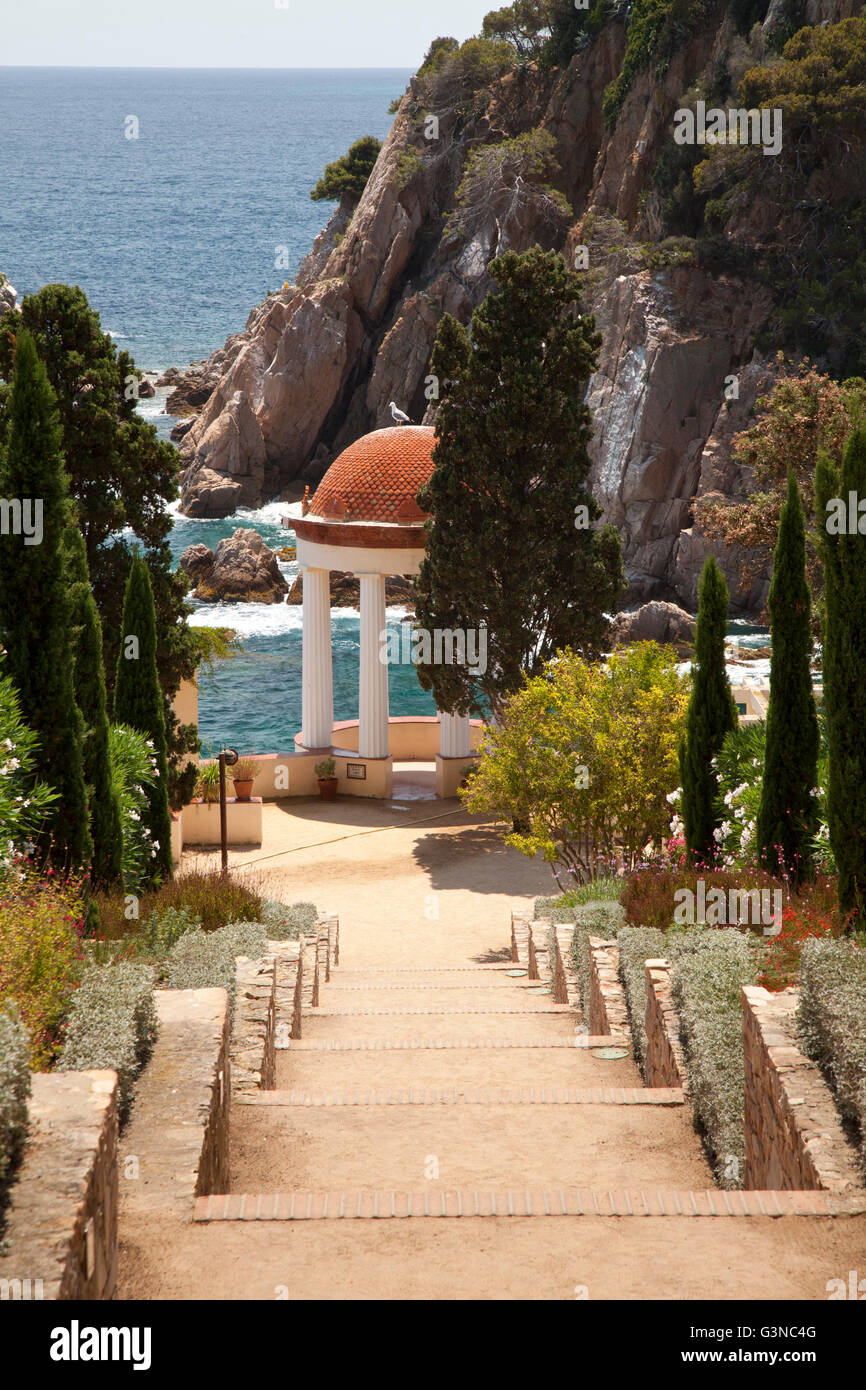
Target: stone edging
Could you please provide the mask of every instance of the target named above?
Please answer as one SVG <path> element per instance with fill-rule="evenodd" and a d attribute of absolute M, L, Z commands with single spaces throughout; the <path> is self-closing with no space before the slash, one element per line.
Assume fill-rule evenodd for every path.
<path fill-rule="evenodd" d="M 645 960 L 646 995 L 645 1030 L 648 1038 L 644 1066 L 645 1083 L 649 1087 L 680 1087 L 688 1095 L 689 1084 L 683 1048 L 681 1043 L 679 1017 L 673 1001 L 671 982 L 671 963 L 664 959 L 657 958 Z"/>
<path fill-rule="evenodd" d="M 863 1177 L 857 1153 L 845 1136 L 832 1096 L 815 1063 L 806 1058 L 796 1045 L 793 1021 L 799 993 L 793 988 L 773 994 L 760 987 L 742 988 L 745 1071 L 746 1188 L 773 1188 L 852 1193 L 863 1189 Z"/>
<path fill-rule="evenodd" d="M 627 1041 L 631 1048 L 632 1040 L 624 989 L 619 977 L 619 954 L 616 941 L 590 936 L 588 940 L 590 959 L 590 996 L 588 1026 L 591 1034 L 607 1034 Z"/>
<path fill-rule="evenodd" d="M 117 1076 L 114 1071 L 92 1070 L 81 1072 L 33 1073 L 29 1109 L 30 1131 L 17 1178 L 12 1189 L 6 1231 L 9 1251 L 0 1257 L 0 1300 L 111 1300 L 116 1297 L 118 1252 L 117 1247 L 118 1178 L 117 1151 Z"/>

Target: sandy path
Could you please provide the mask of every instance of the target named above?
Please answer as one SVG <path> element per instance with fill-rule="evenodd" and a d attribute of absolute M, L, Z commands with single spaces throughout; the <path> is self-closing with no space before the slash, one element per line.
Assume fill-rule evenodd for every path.
<path fill-rule="evenodd" d="M 393 1088 L 637 1087 L 642 1083 L 632 1060 L 605 1062 L 573 1047 L 492 1047 L 495 1040 L 573 1039 L 576 1019 L 560 1012 L 537 1012 L 551 1001 L 505 973 L 511 908 L 553 888 L 549 869 L 505 849 L 497 833 L 444 803 L 310 802 L 264 807 L 264 850 L 230 855 L 238 873 L 255 873 L 268 893 L 287 901 L 306 899 L 340 914 L 341 964 L 321 991 L 319 1017 L 305 1017 L 303 1039 L 451 1039 L 470 1044 L 456 1049 L 279 1052 L 278 1091 L 347 1092 Z M 856 1266 L 866 1238 L 866 1219 L 700 1220 L 685 1218 L 507 1218 L 200 1225 L 165 1219 L 122 1230 L 121 1297 L 170 1298 L 297 1298 L 570 1299 L 584 1285 L 590 1298 L 823 1298 L 827 1281 Z M 232 1107 L 232 1191 L 481 1189 L 662 1187 L 701 1188 L 713 1186 L 686 1108 L 601 1105 L 397 1105 L 321 1107 L 272 1105 Z M 499 971 L 466 972 L 480 961 L 500 962 Z M 434 1158 L 438 1177 L 425 1177 Z"/>

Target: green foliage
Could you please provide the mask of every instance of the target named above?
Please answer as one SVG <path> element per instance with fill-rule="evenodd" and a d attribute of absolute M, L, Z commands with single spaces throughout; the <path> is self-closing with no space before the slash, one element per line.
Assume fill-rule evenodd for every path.
<path fill-rule="evenodd" d="M 192 608 L 185 601 L 187 579 L 174 569 L 168 540 L 174 520 L 166 505 L 178 497 L 179 455 L 136 411 L 137 370 L 131 357 L 117 348 L 79 287 L 54 284 L 23 298 L 21 313 L 10 312 L 0 320 L 0 380 L 10 382 L 17 334 L 23 329 L 32 333 L 57 399 L 70 496 L 76 504 L 77 522 L 86 542 L 88 567 L 102 624 L 108 703 L 111 711 L 125 588 L 131 561 L 132 543 L 119 533 L 128 527 L 145 548 L 156 602 L 159 670 L 162 683 L 174 789 L 179 759 L 198 748 L 195 728 L 181 729 L 171 713 L 170 704 L 182 681 L 194 674 L 198 638 L 185 621 Z M 0 386 L 0 438 L 9 428 L 9 388 Z"/>
<path fill-rule="evenodd" d="M 219 801 L 220 789 L 219 764 L 217 760 L 199 765 L 198 776 L 195 787 L 195 796 L 210 804 Z"/>
<path fill-rule="evenodd" d="M 615 877 L 599 877 L 586 884 L 577 884 L 554 898 L 537 897 L 534 901 L 533 918 L 549 917 L 555 922 L 569 922 L 574 920 L 574 908 L 592 902 L 603 900 L 618 902 L 622 880 Z"/>
<path fill-rule="evenodd" d="M 748 107 L 781 107 L 786 144 L 799 143 L 807 131 L 812 138 L 830 132 L 845 131 L 852 135 L 863 134 L 866 129 L 866 88 L 862 79 L 866 66 L 866 18 L 862 15 L 825 26 L 804 27 L 784 45 L 782 61 L 751 69 L 744 77 L 740 89 L 740 100 Z"/>
<path fill-rule="evenodd" d="M 31 1065 L 35 1071 L 49 1068 L 58 1045 L 59 1030 L 81 971 L 84 957 L 80 939 L 83 929 L 82 883 L 77 879 L 64 880 L 50 869 L 43 874 L 32 866 L 19 862 L 0 886 L 0 999 L 12 997 L 31 1036 Z"/>
<path fill-rule="evenodd" d="M 314 767 L 314 773 L 317 779 L 322 780 L 327 780 L 331 779 L 335 776 L 336 768 L 336 762 L 334 758 L 329 757 L 316 763 Z"/>
<path fill-rule="evenodd" d="M 186 910 L 190 916 L 200 919 L 204 931 L 212 931 L 229 923 L 245 921 L 256 922 L 261 918 L 263 900 L 249 874 L 238 876 L 223 876 L 218 869 L 210 872 L 187 871 L 160 884 L 157 889 L 145 892 L 140 897 L 137 917 L 127 918 L 128 906 L 123 895 L 116 891 L 96 894 L 102 931 L 108 939 L 119 939 L 138 932 L 140 921 L 146 921 L 153 911 L 163 914 L 169 907 L 179 912 Z"/>
<path fill-rule="evenodd" d="M 147 825 L 152 841 L 152 865 L 149 877 L 169 876 L 172 870 L 171 829 L 167 791 L 167 766 L 164 709 L 156 662 L 156 631 L 153 599 L 148 568 L 136 552 L 133 559 L 124 602 L 122 637 L 115 684 L 115 719 L 144 735 L 156 763 L 147 787 L 148 811 Z"/>
<path fill-rule="evenodd" d="M 30 1062 L 30 1038 L 15 1003 L 9 999 L 0 1003 L 0 1208 L 2 1208 L 6 1187 L 25 1143 L 28 1123 L 28 1101 L 31 1091 Z"/>
<path fill-rule="evenodd" d="M 132 1103 L 135 1081 L 150 1056 L 157 1033 L 157 1019 L 154 998 L 154 973 L 148 966 L 129 962 L 108 966 L 92 966 L 84 974 L 70 1007 L 66 1040 L 59 1062 L 59 1070 L 76 1071 L 95 1069 L 112 1069 L 118 1072 L 118 1113 L 121 1124 L 126 1118 Z"/>
<path fill-rule="evenodd" d="M 108 883 L 121 874 L 123 848 L 120 807 L 112 776 L 103 656 L 102 630 L 98 612 L 91 590 L 84 540 L 77 528 L 69 526 L 64 536 L 65 558 L 70 585 L 69 592 L 73 641 L 75 698 L 84 724 L 82 751 L 83 771 L 89 800 L 91 833 L 93 840 L 92 880 L 94 884 Z"/>
<path fill-rule="evenodd" d="M 647 1039 L 645 1019 L 647 997 L 645 964 L 646 960 L 664 957 L 666 941 L 665 934 L 657 929 L 625 926 L 620 929 L 617 936 L 620 975 L 624 988 L 635 1058 L 642 1071 L 647 1048 Z"/>
<path fill-rule="evenodd" d="M 723 866 L 728 867 L 749 867 L 756 862 L 756 827 L 761 800 L 766 746 L 766 725 L 763 720 L 751 725 L 737 726 L 726 735 L 713 765 L 717 778 L 716 820 L 720 823 L 714 833 Z"/>
<path fill-rule="evenodd" d="M 726 672 L 724 650 L 728 604 L 727 585 L 714 557 L 710 556 L 705 563 L 699 583 L 698 596 L 699 601 L 695 645 L 696 662 L 692 669 L 692 691 L 686 719 L 686 733 L 680 749 L 680 781 L 682 788 L 682 808 L 687 853 L 691 863 L 711 863 L 716 851 L 714 832 L 717 827 L 715 801 L 718 794 L 717 778 L 713 764 L 727 733 L 737 726 L 737 714 Z"/>
<path fill-rule="evenodd" d="M 447 236 L 471 236 L 482 226 L 501 220 L 503 233 L 507 233 L 509 218 L 518 216 L 518 210 L 530 198 L 539 215 L 553 227 L 566 224 L 573 214 L 569 201 L 548 182 L 562 172 L 554 154 L 556 142 L 551 133 L 539 127 L 492 145 L 484 145 L 470 152 L 455 198 L 455 207 L 446 221 L 445 232 Z"/>
<path fill-rule="evenodd" d="M 672 991 L 680 1016 L 692 1105 L 720 1186 L 730 1188 L 742 1187 L 745 1156 L 744 1110 L 745 1089 L 741 991 L 743 985 L 755 983 L 760 955 L 738 931 L 690 928 L 680 933 L 670 932 L 666 942 L 667 952 L 673 956 Z"/>
<path fill-rule="evenodd" d="M 615 855 L 618 844 L 630 862 L 640 859 L 646 842 L 661 840 L 669 817 L 667 797 L 677 781 L 677 745 L 687 698 L 686 682 L 677 674 L 675 656 L 653 643 L 639 643 L 612 654 L 605 665 L 585 663 L 568 651 L 562 652 L 506 704 L 497 725 L 489 729 L 478 770 L 470 775 L 461 797 L 471 811 L 489 813 L 518 827 L 505 834 L 505 842 L 530 857 L 540 852 L 549 863 L 561 862 L 569 872 L 587 880 Z"/>
<path fill-rule="evenodd" d="M 70 607 L 63 542 L 70 515 L 56 400 L 30 334 L 22 330 L 18 335 L 12 384 L 9 396 L 5 452 L 0 462 L 0 496 L 7 499 L 36 499 L 41 505 L 41 541 L 27 545 L 25 535 L 5 535 L 0 543 L 0 639 L 6 651 L 6 669 L 15 686 L 24 714 L 38 741 L 32 745 L 34 781 L 46 783 L 58 793 L 37 836 L 43 852 L 51 852 L 59 863 L 89 869 L 93 851 L 81 757 L 84 726 L 74 697 Z"/>
<path fill-rule="evenodd" d="M 494 85 L 517 64 L 517 56 L 511 44 L 500 39 L 480 37 L 468 39 L 455 50 L 449 50 L 417 74 L 414 85 L 419 102 L 433 111 L 453 110 L 460 116 L 481 115 L 487 107 Z"/>
<path fill-rule="evenodd" d="M 790 469 L 786 501 L 782 510 L 768 602 L 772 635 L 770 690 L 762 793 L 756 828 L 758 858 L 770 871 L 790 878 L 794 884 L 811 875 L 811 843 L 816 830 L 815 795 L 819 736 L 810 665 L 812 652 L 810 593 L 806 577 L 805 525 L 796 474 Z"/>
<path fill-rule="evenodd" d="M 154 757 L 143 734 L 125 725 L 112 725 L 109 729 L 109 756 L 113 792 L 118 806 L 120 827 L 121 869 L 125 893 L 140 894 L 150 880 L 152 868 L 152 841 L 148 825 L 149 804 L 147 791 L 154 783 Z"/>
<path fill-rule="evenodd" d="M 535 675 L 557 650 L 571 645 L 588 657 L 600 652 L 624 578 L 618 534 L 610 525 L 593 530 L 601 512 L 588 487 L 590 418 L 584 397 L 600 341 L 591 318 L 579 316 L 579 279 L 556 253 L 535 248 L 521 255 L 509 252 L 491 262 L 489 272 L 497 286 L 476 309 L 468 329 L 446 313 L 440 323 L 430 365 L 442 387 L 432 478 L 419 493 L 419 502 L 430 514 L 425 558 L 415 585 L 417 623 L 428 630 L 487 631 L 487 671 L 476 678 L 468 667 L 449 664 L 418 667 L 421 686 L 434 691 L 439 709 L 461 712 L 479 708 L 479 691 L 496 712 L 526 674 Z M 586 528 L 576 529 L 577 506 L 585 507 Z"/>
<path fill-rule="evenodd" d="M 141 947 L 149 954 L 159 957 L 165 956 L 171 949 L 187 932 L 201 929 L 201 919 L 185 906 L 179 908 L 169 907 L 152 910 L 143 926 L 141 937 Z"/>
<path fill-rule="evenodd" d="M 345 198 L 354 204 L 360 199 L 382 147 L 382 142 L 372 136 L 364 136 L 353 142 L 346 154 L 326 165 L 324 174 L 310 193 L 311 200 L 339 200 Z"/>
<path fill-rule="evenodd" d="M 418 70 L 418 76 L 436 71 L 441 68 L 448 58 L 459 49 L 460 44 L 457 38 L 440 36 L 434 39 L 431 43 Z"/>
<path fill-rule="evenodd" d="M 806 942 L 801 955 L 798 1025 L 806 1054 L 818 1063 L 832 1087 L 840 1114 L 858 1130 L 863 1157 L 866 1161 L 866 949 L 850 940 L 813 940 Z"/>
<path fill-rule="evenodd" d="M 606 940 L 612 940 L 624 923 L 624 912 L 618 903 L 606 899 L 596 901 L 592 900 L 574 907 L 575 928 L 570 955 L 570 964 L 575 974 L 579 992 L 584 1022 L 588 1024 L 589 1018 L 591 978 L 590 963 L 589 937 L 600 937 Z"/>
<path fill-rule="evenodd" d="M 866 428 L 859 426 L 851 433 L 838 470 L 827 455 L 820 455 L 815 480 L 816 510 L 824 569 L 826 614 L 823 653 L 823 695 L 826 712 L 829 771 L 825 813 L 838 875 L 838 895 L 840 911 L 851 914 L 862 924 L 866 915 L 866 761 L 866 628 L 861 617 L 866 609 L 866 565 L 864 561 L 864 538 L 859 534 L 830 534 L 828 504 L 831 498 L 866 497 Z"/>
<path fill-rule="evenodd" d="M 675 51 L 706 23 L 714 8 L 712 0 L 636 0 L 629 13 L 626 49 L 619 75 L 605 90 L 602 106 L 605 122 L 609 130 L 615 126 L 619 113 L 637 74 L 651 64 L 656 78 L 662 78 L 667 71 Z"/>
<path fill-rule="evenodd" d="M 13 858 L 16 851 L 21 851 L 40 831 L 57 794 L 36 778 L 36 736 L 23 720 L 19 701 L 11 678 L 5 674 L 0 656 L 0 876 Z"/>
<path fill-rule="evenodd" d="M 168 987 L 174 989 L 201 988 L 224 988 L 229 996 L 231 1011 L 233 1015 L 236 985 L 236 957 L 242 955 L 257 959 L 264 955 L 266 935 L 265 929 L 258 923 L 231 924 L 209 933 L 196 929 L 185 932 L 171 949 L 167 962 L 167 975 Z"/>

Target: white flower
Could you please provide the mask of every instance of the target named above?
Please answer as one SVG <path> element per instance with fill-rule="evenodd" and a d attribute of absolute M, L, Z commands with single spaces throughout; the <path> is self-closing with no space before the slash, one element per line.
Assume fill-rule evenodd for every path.
<path fill-rule="evenodd" d="M 132 809 L 129 813 L 131 819 L 135 821 L 140 821 L 140 814 Z"/>
<path fill-rule="evenodd" d="M 155 850 L 159 850 L 160 848 L 160 843 L 158 840 L 154 840 L 153 843 Z"/>

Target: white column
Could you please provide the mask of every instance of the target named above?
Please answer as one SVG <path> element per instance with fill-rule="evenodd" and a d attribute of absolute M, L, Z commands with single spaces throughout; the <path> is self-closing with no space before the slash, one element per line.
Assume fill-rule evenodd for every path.
<path fill-rule="evenodd" d="M 380 655 L 387 655 L 387 647 L 379 641 L 386 628 L 385 595 L 385 575 L 360 573 L 360 670 L 359 693 L 359 755 L 369 758 L 385 758 L 388 754 L 388 673 L 387 660 L 380 659 Z"/>
<path fill-rule="evenodd" d="M 464 715 L 452 714 L 440 711 L 439 715 L 440 725 L 440 756 L 445 757 L 468 757 L 470 753 L 470 715 Z"/>
<path fill-rule="evenodd" d="M 302 744 L 308 748 L 331 747 L 333 728 L 333 693 L 330 594 L 330 570 L 303 566 L 302 571 L 303 612 L 302 663 Z"/>

